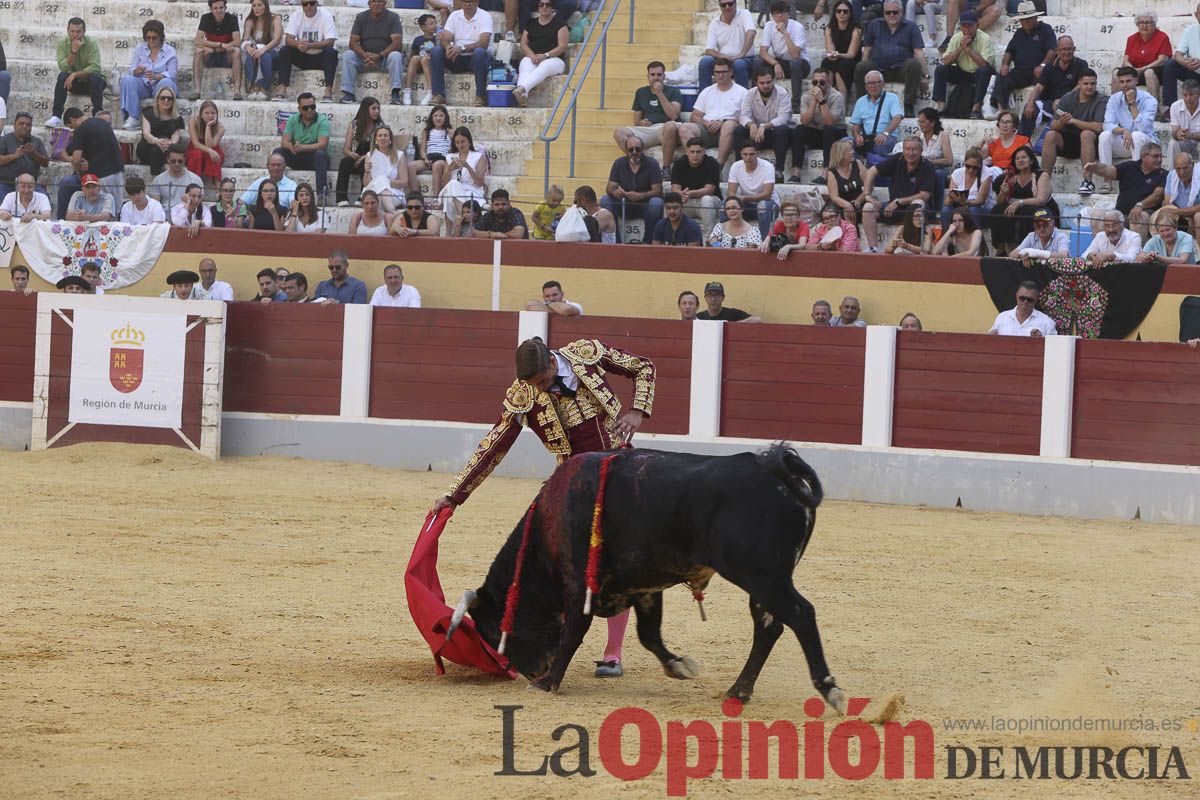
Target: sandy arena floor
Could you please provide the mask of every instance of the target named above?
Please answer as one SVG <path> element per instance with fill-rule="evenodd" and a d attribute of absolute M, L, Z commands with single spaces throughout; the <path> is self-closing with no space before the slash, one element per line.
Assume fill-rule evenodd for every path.
<path fill-rule="evenodd" d="M 667 680 L 630 632 L 624 680 L 601 682 L 589 675 L 603 643 L 603 626 L 595 625 L 557 697 L 455 668 L 440 678 L 405 609 L 402 574 L 426 508 L 447 482 L 446 476 L 274 458 L 232 459 L 214 465 L 178 450 L 87 444 L 35 455 L 0 453 L 5 512 L 0 520 L 0 798 L 131 798 L 664 797 L 664 767 L 642 782 L 621 783 L 604 772 L 597 753 L 600 724 L 609 712 L 626 705 L 644 706 L 661 719 L 723 721 L 717 698 L 735 677 L 749 648 L 750 630 L 743 593 L 718 579 L 709 589 L 705 624 L 682 588 L 667 593 L 667 645 L 702 661 L 703 674 L 694 682 Z M 926 719 L 935 727 L 935 780 L 726 781 L 717 776 L 689 784 L 695 796 L 962 797 L 1193 797 L 1200 767 L 1196 655 L 1200 650 L 1200 529 L 1121 522 L 1092 522 L 831 502 L 822 508 L 814 540 L 797 572 L 797 586 L 815 604 L 831 668 L 851 695 L 873 698 L 867 717 L 897 694 L 907 699 L 900 720 Z M 1179 745 L 1192 781 L 946 781 L 946 747 L 952 745 Z M 537 482 L 492 478 L 451 523 L 443 540 L 441 575 L 450 595 L 475 585 L 537 488 Z M 516 764 L 527 769 L 557 747 L 549 733 L 562 722 L 580 723 L 591 732 L 592 778 L 494 777 L 502 762 L 499 704 L 518 704 Z M 943 718 L 1078 717 L 1180 719 L 1184 729 L 1167 732 L 1046 733 L 948 732 Z M 743 718 L 804 721 L 801 702 L 812 694 L 796 639 L 785 633 Z"/>

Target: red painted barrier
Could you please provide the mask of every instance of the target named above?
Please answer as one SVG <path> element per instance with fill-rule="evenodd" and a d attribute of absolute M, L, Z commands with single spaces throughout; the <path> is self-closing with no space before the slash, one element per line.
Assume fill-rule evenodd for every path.
<path fill-rule="evenodd" d="M 1200 465 L 1200 353 L 1180 344 L 1113 341 L 1079 341 L 1077 345 L 1072 434 L 1072 453 L 1073 457 L 1157 463 Z"/>
<path fill-rule="evenodd" d="M 12 292 L 0 291 L 0 401 L 31 402 L 33 393 L 34 352 L 37 298 L 35 294 L 26 296 Z"/>
<path fill-rule="evenodd" d="M 654 362 L 656 373 L 654 406 L 651 418 L 644 423 L 640 430 L 651 433 L 687 434 L 689 422 L 691 364 L 691 324 L 680 320 L 656 320 L 592 316 L 566 317 L 551 315 L 549 329 L 550 347 L 558 347 L 580 338 L 598 339 L 607 344 L 647 358 Z M 624 407 L 629 408 L 633 393 L 633 384 L 617 376 L 611 383 Z"/>
<path fill-rule="evenodd" d="M 897 346 L 893 435 L 893 446 L 1036 455 L 1040 452 L 1043 341 L 1039 339 L 982 335 L 899 332 Z"/>
<path fill-rule="evenodd" d="M 376 308 L 373 313 L 373 330 L 369 414 L 373 417 L 491 423 L 499 416 L 504 393 L 515 377 L 514 355 L 517 343 L 517 313 L 501 312 Z"/>
<path fill-rule="evenodd" d="M 853 444 L 861 444 L 865 328 L 820 328 L 809 326 L 727 323 L 725 329 L 721 407 L 721 436 Z"/>
<path fill-rule="evenodd" d="M 229 303 L 227 307 L 224 407 L 228 411 L 337 415 L 340 410 L 341 378 L 344 308 L 339 305 Z"/>

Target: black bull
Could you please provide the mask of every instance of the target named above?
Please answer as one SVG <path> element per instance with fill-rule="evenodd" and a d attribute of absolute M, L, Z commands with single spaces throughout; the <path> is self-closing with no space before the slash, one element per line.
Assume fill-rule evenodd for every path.
<path fill-rule="evenodd" d="M 813 607 L 793 586 L 792 574 L 809 541 L 823 492 L 815 472 L 790 448 L 777 443 L 762 453 L 715 457 L 637 449 L 578 455 L 557 468 L 538 494 L 520 582 L 520 595 L 506 653 L 515 668 L 543 690 L 556 691 L 593 617 L 584 613 L 589 542 L 602 460 L 611 455 L 602 520 L 603 539 L 599 595 L 593 599 L 593 614 L 608 617 L 634 607 L 639 641 L 660 660 L 668 677 L 695 678 L 699 671 L 693 659 L 674 655 L 661 641 L 663 589 L 685 582 L 700 591 L 715 573 L 748 592 L 754 639 L 744 669 L 726 694 L 749 701 L 761 669 L 786 625 L 795 633 L 803 649 L 815 688 L 840 711 L 845 698 L 826 665 Z M 500 550 L 482 586 L 459 602 L 451 632 L 468 608 L 479 633 L 495 648 L 524 530 L 524 517 Z"/>

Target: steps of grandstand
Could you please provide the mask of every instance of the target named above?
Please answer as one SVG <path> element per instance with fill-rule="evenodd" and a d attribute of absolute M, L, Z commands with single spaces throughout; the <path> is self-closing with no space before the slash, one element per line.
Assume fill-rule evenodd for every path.
<path fill-rule="evenodd" d="M 551 149 L 550 182 L 563 184 L 569 192 L 585 182 L 602 191 L 613 159 L 620 154 L 610 135 L 615 127 L 630 124 L 632 93 L 645 82 L 645 63 L 660 59 L 671 69 L 698 60 L 710 21 L 718 14 L 716 0 L 643 0 L 635 6 L 635 43 L 628 44 L 628 0 L 609 0 L 620 3 L 607 44 L 604 109 L 600 109 L 600 60 L 598 56 L 579 93 L 574 176 L 570 176 L 570 120 Z M 38 124 L 50 115 L 51 88 L 58 69 L 52 60 L 56 42 L 63 36 L 68 18 L 79 15 L 88 21 L 90 34 L 101 44 L 101 57 L 111 89 L 105 107 L 117 113 L 115 76 L 128 67 L 129 53 L 141 40 L 140 29 L 146 19 L 160 19 L 179 54 L 180 98 L 192 90 L 192 41 L 197 21 L 208 7 L 197 0 L 114 0 L 102 5 L 82 0 L 0 0 L 0 15 L 32 24 L 0 26 L 13 84 L 9 102 L 9 119 L 17 110 L 31 110 Z M 553 114 L 552 105 L 569 76 L 549 80 L 532 93 L 529 108 L 476 108 L 471 105 L 474 89 L 470 74 L 447 76 L 447 93 L 454 125 L 466 125 L 492 156 L 491 188 L 507 188 L 527 212 L 542 196 L 545 145 L 536 138 Z M 319 71 L 296 71 L 287 101 L 233 101 L 229 69 L 206 69 L 201 94 L 217 101 L 227 130 L 225 145 L 228 164 L 249 163 L 252 169 L 227 169 L 243 185 L 261 174 L 265 157 L 277 143 L 280 115 L 295 111 L 295 94 L 307 90 L 320 97 L 324 90 Z M 1120 63 L 1126 37 L 1134 31 L 1133 8 L 1117 0 L 1049 0 L 1050 15 L 1044 18 L 1056 31 L 1074 36 L 1079 55 L 1101 72 L 1101 90 L 1107 93 L 1108 73 Z M 386 74 L 372 71 L 359 76 L 358 98 L 371 93 L 383 101 L 383 119 L 399 133 L 417 134 L 423 125 L 427 107 L 389 106 Z M 1061 207 L 1110 207 L 1116 195 L 1073 196 L 1081 175 L 1078 160 L 1059 160 L 1053 177 Z M 946 120 L 957 163 L 966 149 L 995 132 L 993 121 Z M 340 157 L 340 144 L 357 106 L 321 102 L 320 110 L 332 119 L 331 153 L 334 167 Z M 1192 20 L 1190 3 L 1176 2 L 1160 9 L 1159 26 L 1175 43 Z M 354 16 L 364 10 L 335 0 L 325 5 L 338 22 L 339 44 L 344 48 Z M 823 54 L 822 30 L 827 18 L 817 22 L 804 15 L 810 64 L 819 64 Z M 399 9 L 406 44 L 417 33 L 416 18 L 425 12 Z M 1001 51 L 1017 24 L 1007 17 L 990 31 Z M 805 182 L 820 178 L 819 154 L 810 153 L 801 171 Z M 580 68 L 589 54 L 579 45 L 572 45 L 571 65 Z M 299 6 L 276 5 L 272 10 L 284 16 L 301 13 Z M 417 103 L 427 90 L 419 73 L 413 93 Z M 87 97 L 71 96 L 67 104 L 87 109 Z M 928 47 L 923 54 L 931 66 L 937 64 L 937 50 Z M 915 120 L 906 119 L 899 133 L 916 132 Z M 56 165 L 47 176 L 54 182 L 66 169 Z M 794 185 L 779 186 L 782 198 L 798 191 Z M 502 13 L 491 14 L 497 30 L 504 30 Z M 137 133 L 120 132 L 122 141 L 136 141 Z M 241 16 L 247 8 L 240 2 L 230 9 Z M 297 180 L 311 180 L 311 173 L 293 172 Z M 1167 126 L 1159 124 L 1159 137 L 1165 143 Z M 653 147 L 648 154 L 660 159 L 661 148 Z M 902 94 L 902 87 L 893 83 L 888 89 Z M 1024 101 L 1024 91 L 1017 93 L 1014 104 Z M 199 107 L 181 100 L 181 109 Z M 430 175 L 421 176 L 426 191 Z M 940 40 L 944 31 L 926 37 Z"/>

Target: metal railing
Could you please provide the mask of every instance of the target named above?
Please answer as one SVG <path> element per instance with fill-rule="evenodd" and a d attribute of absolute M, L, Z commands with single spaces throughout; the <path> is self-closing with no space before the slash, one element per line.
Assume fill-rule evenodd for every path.
<path fill-rule="evenodd" d="M 579 51 L 579 58 L 562 86 L 544 126 L 538 137 L 544 147 L 544 180 L 543 193 L 550 187 L 550 169 L 551 145 L 560 138 L 569 115 L 571 121 L 569 167 L 568 177 L 575 177 L 577 109 L 579 95 L 586 82 L 597 54 L 601 55 L 600 89 L 599 108 L 603 110 L 605 106 L 607 51 L 607 41 L 610 28 L 617 15 L 622 0 L 609 0 L 607 14 L 602 26 L 593 21 Z M 629 18 L 628 43 L 634 43 L 634 24 L 635 0 L 627 0 Z M 587 61 L 580 65 L 584 53 L 588 53 Z M 564 112 L 564 100 L 570 114 Z M 570 98 L 566 99 L 568 90 L 571 90 Z"/>

